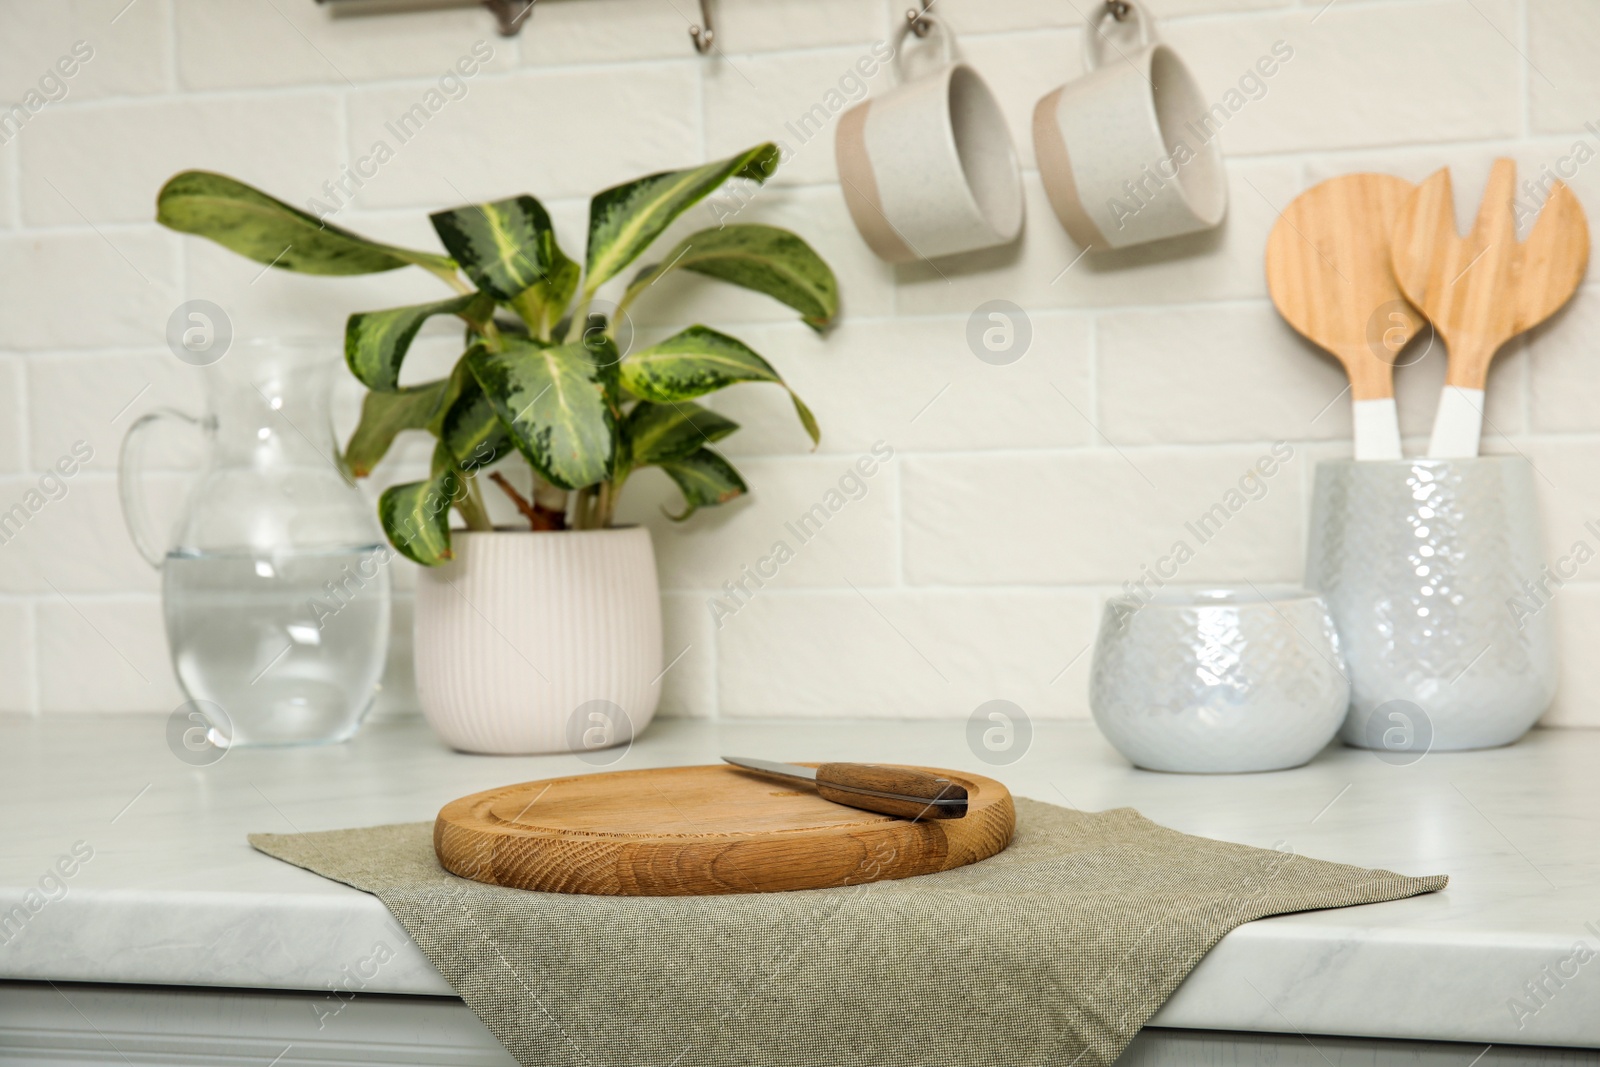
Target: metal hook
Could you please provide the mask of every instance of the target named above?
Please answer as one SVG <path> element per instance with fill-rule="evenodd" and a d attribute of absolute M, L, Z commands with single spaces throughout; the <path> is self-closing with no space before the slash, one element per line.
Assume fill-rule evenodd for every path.
<path fill-rule="evenodd" d="M 712 21 L 710 7 L 710 0 L 700 0 L 700 6 L 702 17 L 702 25 L 691 25 L 689 32 L 697 52 L 703 55 L 709 53 L 714 46 L 715 32 Z"/>
<path fill-rule="evenodd" d="M 1112 19 L 1118 22 L 1124 22 L 1132 12 L 1132 4 L 1125 0 L 1105 0 L 1105 8 Z"/>
<path fill-rule="evenodd" d="M 521 30 L 523 21 L 529 16 L 537 0 L 482 0 L 483 5 L 494 15 L 500 35 L 506 37 L 517 36 Z"/>
<path fill-rule="evenodd" d="M 921 0 L 921 6 L 920 10 L 914 8 L 906 10 L 906 17 L 911 27 L 911 31 L 919 38 L 925 38 L 932 28 L 932 24 L 926 16 L 931 6 L 930 0 Z"/>

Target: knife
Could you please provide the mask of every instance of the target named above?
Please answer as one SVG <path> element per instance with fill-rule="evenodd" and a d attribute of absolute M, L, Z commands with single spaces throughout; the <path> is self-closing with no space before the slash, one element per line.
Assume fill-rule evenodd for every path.
<path fill-rule="evenodd" d="M 917 820 L 961 818 L 967 813 L 968 790 L 948 779 L 914 769 L 845 762 L 824 763 L 815 768 L 751 758 L 723 756 L 724 761 L 740 768 L 769 776 L 812 784 L 820 796 L 832 802 L 860 809 Z"/>

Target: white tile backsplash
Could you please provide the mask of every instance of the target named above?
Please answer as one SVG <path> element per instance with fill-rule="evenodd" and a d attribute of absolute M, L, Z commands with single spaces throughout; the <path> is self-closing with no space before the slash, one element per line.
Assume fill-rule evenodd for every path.
<path fill-rule="evenodd" d="M 0 234 L 0 278 L 5 279 L 5 299 L 0 301 L 0 342 L 12 350 L 62 349 L 84 347 L 125 347 L 163 343 L 167 319 L 178 303 L 178 237 L 152 226 L 98 230 L 85 226 L 67 230 L 25 231 Z"/>
<path fill-rule="evenodd" d="M 764 558 L 775 556 L 775 545 L 786 543 L 793 557 L 776 568 L 776 576 L 764 583 L 774 588 L 841 587 L 849 582 L 885 585 L 896 582 L 896 500 L 899 459 L 870 463 L 872 474 L 864 476 L 856 470 L 860 456 L 852 454 L 739 460 L 738 469 L 755 492 L 728 505 L 708 510 L 687 524 L 673 523 L 663 512 L 681 512 L 678 491 L 661 471 L 650 467 L 629 480 L 617 520 L 623 523 L 645 523 L 651 527 L 662 585 L 669 590 L 722 589 Z"/>
<path fill-rule="evenodd" d="M 50 4 L 0 0 L 0 112 L 23 99 L 81 39 L 92 52 L 16 132 L 0 132 L 0 512 L 24 497 L 74 440 L 91 442 L 96 458 L 0 550 L 0 710 L 46 712 L 168 709 L 181 700 L 164 649 L 157 579 L 127 542 L 113 472 L 125 428 L 152 408 L 199 406 L 204 377 L 166 353 L 165 322 L 182 299 L 207 298 L 223 306 L 238 334 L 325 337 L 333 359 L 349 313 L 436 299 L 446 290 L 422 271 L 322 279 L 273 270 L 153 225 L 154 194 L 168 175 L 190 166 L 223 170 L 379 239 L 437 251 L 428 210 L 529 191 L 546 203 L 568 254 L 583 254 L 589 197 L 607 185 L 777 139 L 790 151 L 776 178 L 735 214 L 704 205 L 677 222 L 659 248 L 722 220 L 782 225 L 803 235 L 836 269 L 844 313 L 824 340 L 781 304 L 698 275 L 673 274 L 632 308 L 639 344 L 695 321 L 726 329 L 761 350 L 817 412 L 825 438 L 813 451 L 781 388 L 746 384 L 707 401 L 746 427 L 722 446 L 753 488 L 750 497 L 676 525 L 677 492 L 657 470 L 629 482 L 620 518 L 652 528 L 664 590 L 664 716 L 938 717 L 954 731 L 981 701 L 1007 698 L 1035 717 L 1084 717 L 1090 645 L 1101 599 L 1187 543 L 1182 580 L 1296 581 L 1301 573 L 1307 489 L 1315 460 L 1348 453 L 1349 414 L 1340 369 L 1281 323 L 1266 298 L 1261 254 L 1279 211 L 1307 184 L 1347 170 L 1376 169 L 1416 179 L 1451 164 L 1460 214 L 1469 218 L 1495 155 L 1516 157 L 1526 178 L 1559 166 L 1590 211 L 1600 211 L 1600 164 L 1570 162 L 1580 140 L 1600 152 L 1600 76 L 1589 56 L 1600 20 L 1590 0 L 1154 0 L 1160 36 L 1180 51 L 1209 99 L 1222 103 L 1231 203 L 1222 229 L 1148 248 L 1082 257 L 1044 199 L 1030 140 L 1035 99 L 1080 72 L 1084 6 L 1034 0 L 940 0 L 937 8 L 999 100 L 1022 164 L 1028 221 L 1016 245 L 932 264 L 890 267 L 868 252 L 843 206 L 832 161 L 836 116 L 863 93 L 849 72 L 900 24 L 905 4 L 868 0 L 721 0 L 716 53 L 696 56 L 686 30 L 699 8 L 666 0 L 541 0 L 521 38 L 505 40 L 476 8 L 336 20 L 311 0 L 69 0 Z M 1552 552 L 1563 551 L 1600 512 L 1600 378 L 1590 365 L 1599 287 L 1588 287 L 1564 313 L 1500 355 L 1490 380 L 1487 447 L 1535 462 Z M 1558 611 L 1567 666 L 1552 723 L 1600 725 L 1600 674 L 1584 666 L 1589 632 L 1600 623 L 1600 580 L 1585 574 L 1563 590 Z M 1408 349 L 1396 385 L 1409 447 L 1421 449 L 1445 369 L 1441 345 Z M 177 429 L 153 442 L 148 487 L 159 515 L 174 511 L 197 455 Z M 1015 362 L 984 362 L 971 341 L 998 323 L 979 307 L 1000 299 L 1024 310 L 1032 340 Z M 443 374 L 455 354 L 454 328 L 440 323 L 418 342 L 405 381 Z M 426 470 L 428 442 L 402 439 L 367 487 L 371 494 Z M 409 635 L 398 634 L 379 712 L 411 708 Z M 1258 489 L 1240 478 L 1279 441 L 1292 453 Z M 1241 77 L 1280 40 L 1294 54 L 1258 85 Z M 409 626 L 413 565 L 396 564 L 397 628 Z M 335 416 L 348 429 L 360 391 L 342 382 Z M 881 94 L 895 75 L 879 68 L 863 88 Z M 782 543 L 789 551 L 771 578 L 758 575 Z"/>
<path fill-rule="evenodd" d="M 381 155 L 375 148 L 381 141 L 393 154 L 387 162 L 365 167 L 375 171 L 353 201 L 362 208 L 408 207 L 423 212 L 477 199 L 497 199 L 529 191 L 543 198 L 588 197 L 603 188 L 651 172 L 700 162 L 699 69 L 687 58 L 626 68 L 562 70 L 525 69 L 509 76 L 478 75 L 457 100 L 441 96 L 431 79 L 348 91 L 348 155 L 354 162 Z"/>
<path fill-rule="evenodd" d="M 1089 714 L 1083 697 L 1088 655 L 1063 672 L 1093 638 L 1096 597 L 1087 591 L 933 591 L 862 587 L 840 591 L 758 594 L 717 628 L 719 689 L 729 708 L 745 715 L 936 718 L 957 720 L 936 728 L 959 732 L 972 709 L 990 699 L 1010 699 L 1035 718 L 1082 718 Z"/>
<path fill-rule="evenodd" d="M 1183 556 L 1175 545 L 1186 544 L 1192 557 L 1178 569 L 1183 582 L 1299 580 L 1302 564 L 1301 450 L 1288 443 L 1275 445 L 1287 457 L 1270 478 L 1248 478 L 1257 461 L 1273 455 L 1274 442 L 1197 450 L 1120 448 L 1105 442 L 1104 447 L 1076 452 L 912 457 L 903 460 L 905 570 L 912 585 L 1108 585 L 1120 588 L 1166 555 Z"/>
<path fill-rule="evenodd" d="M 939 0 L 936 11 L 963 35 L 996 31 L 1028 31 L 1045 27 L 1080 27 L 1094 7 L 1087 4 L 1064 4 L 1047 0 Z M 1156 0 L 1145 5 L 1158 19 L 1260 8 L 1283 8 L 1293 6 L 1292 0 Z"/>
<path fill-rule="evenodd" d="M 120 439 L 141 412 L 164 406 L 198 417 L 204 408 L 204 371 L 175 359 L 164 349 L 132 353 L 41 353 L 27 359 L 27 391 L 30 469 L 46 470 L 81 440 L 96 451 L 96 468 L 112 474 Z M 176 426 L 152 433 L 144 458 L 152 470 L 194 469 L 202 452 L 198 430 Z"/>
<path fill-rule="evenodd" d="M 0 601 L 0 676 L 8 680 L 0 690 L 0 712 L 35 712 L 37 705 L 35 678 L 36 657 L 34 645 L 33 607 L 30 603 L 18 600 Z"/>
<path fill-rule="evenodd" d="M 0 546 L 0 582 L 9 591 L 36 593 L 158 593 L 160 586 L 158 574 L 136 551 L 125 529 L 114 472 L 117 459 L 116 438 L 93 447 L 93 457 L 68 479 L 49 473 L 0 479 L 0 517 L 6 539 Z M 164 519 L 177 516 L 182 484 L 171 478 L 152 474 L 141 489 L 150 495 L 152 512 Z M 31 511 L 24 524 L 18 504 Z M 157 536 L 168 527 L 161 523 Z"/>
<path fill-rule="evenodd" d="M 704 73 L 706 144 L 710 156 L 723 156 L 768 139 L 784 148 L 784 162 L 770 182 L 778 185 L 835 181 L 834 140 L 838 116 L 862 100 L 885 91 L 893 85 L 891 69 L 875 60 L 871 46 L 882 37 L 872 34 L 852 47 L 771 55 L 734 55 L 708 66 Z M 861 78 L 858 62 L 872 63 L 875 72 L 870 78 Z"/>
<path fill-rule="evenodd" d="M 106 103 L 80 109 L 64 108 L 42 112 L 25 131 L 21 141 L 23 218 L 31 226 L 150 222 L 155 216 L 155 194 L 171 174 L 190 168 L 219 171 L 233 175 L 298 206 L 316 194 L 322 182 L 336 176 L 341 157 L 339 100 L 327 92 L 306 92 L 255 98 L 241 96 Z"/>
<path fill-rule="evenodd" d="M 53 101 L 45 111 L 66 103 L 110 97 L 160 93 L 169 90 L 172 47 L 170 0 L 66 0 L 39 4 L 30 0 L 3 0 L 0 11 L 0 100 L 8 105 L 32 90 Z"/>
<path fill-rule="evenodd" d="M 47 711 L 80 712 L 142 711 L 176 709 L 184 700 L 173 674 L 164 640 L 161 607 L 158 596 L 104 598 L 52 593 L 38 600 L 36 609 L 38 693 L 40 706 Z"/>
<path fill-rule="evenodd" d="M 1600 584 L 1569 584 L 1561 588 L 1551 602 L 1559 638 L 1560 676 L 1555 704 L 1542 720 L 1548 726 L 1595 726 L 1593 694 L 1600 690 L 1600 658 L 1593 654 L 1593 634 L 1600 625 Z M 1564 555 L 1570 545 L 1561 549 Z"/>
<path fill-rule="evenodd" d="M 663 670 L 658 715 L 701 718 L 715 716 L 715 676 L 717 651 L 712 618 L 704 603 L 704 597 L 697 594 L 668 593 L 663 595 Z"/>
<path fill-rule="evenodd" d="M 535 68 L 583 64 L 683 58 L 688 39 L 688 8 L 675 0 L 544 0 L 531 6 L 529 27 L 517 39 L 523 65 Z"/>
<path fill-rule="evenodd" d="M 1340 366 L 1314 346 L 1302 341 L 1266 301 L 1174 309 L 1130 311 L 1099 316 L 1097 342 L 1101 429 L 1118 446 L 1316 438 L 1347 439 L 1352 431 L 1346 375 Z"/>
<path fill-rule="evenodd" d="M 740 329 L 740 336 L 771 360 L 827 427 L 820 451 L 857 455 L 882 440 L 898 451 L 968 451 L 974 449 L 1083 447 L 1091 442 L 1093 429 L 1072 411 L 1091 408 L 1089 320 L 1084 316 L 1051 313 L 1032 316 L 1027 350 L 1014 362 L 997 366 L 977 360 L 968 345 L 968 317 L 845 321 L 824 342 L 802 325 Z M 742 386 L 715 398 L 716 407 L 746 427 L 726 442 L 727 453 L 801 453 L 811 448 L 782 391 L 768 386 Z M 983 329 L 996 328 L 985 318 Z"/>
<path fill-rule="evenodd" d="M 19 357 L 5 356 L 0 358 L 0 410 L 12 413 L 21 412 L 24 408 L 24 361 Z M 26 459 L 25 444 L 25 427 L 19 419 L 12 417 L 0 426 L 0 472 L 7 473 L 17 472 L 23 468 Z"/>
<path fill-rule="evenodd" d="M 1289 12 L 1173 24 L 1164 37 L 1185 56 L 1208 97 L 1230 113 L 1221 128 L 1221 146 L 1230 153 L 1258 154 L 1515 136 L 1522 130 L 1523 91 L 1529 72 L 1515 42 L 1518 0 L 1452 0 L 1440 3 L 1305 4 Z M 1247 82 L 1259 57 L 1271 55 L 1277 42 L 1292 52 L 1272 77 Z"/>
<path fill-rule="evenodd" d="M 516 44 L 500 39 L 488 11 L 464 17 L 462 12 L 436 11 L 401 12 L 386 18 L 331 18 L 323 6 L 306 3 L 174 0 L 178 75 L 181 85 L 195 89 L 227 89 L 317 84 L 352 86 L 359 82 L 414 77 L 441 78 L 465 57 L 468 69 L 503 70 L 516 66 Z"/>
<path fill-rule="evenodd" d="M 1575 301 L 1542 326 L 1530 332 L 1528 343 L 1531 354 L 1529 415 L 1534 432 L 1568 433 L 1600 431 L 1600 379 L 1588 364 L 1595 351 L 1594 339 L 1600 326 L 1600 294 L 1591 288 L 1582 292 Z"/>
<path fill-rule="evenodd" d="M 1600 6 L 1580 0 L 1527 0 L 1527 56 L 1530 72 L 1527 82 L 1531 107 L 1532 123 L 1534 132 L 1578 132 L 1590 123 L 1600 123 L 1600 66 L 1595 65 L 1592 44 L 1600 35 Z"/>
<path fill-rule="evenodd" d="M 0 145 L 0 232 L 12 228 L 18 220 L 16 189 L 19 158 L 17 143 L 14 139 L 11 143 Z"/>
<path fill-rule="evenodd" d="M 744 53 L 815 48 L 833 45 L 855 46 L 860 41 L 882 39 L 888 33 L 889 13 L 882 4 L 852 0 L 720 0 L 713 12 L 718 46 L 725 55 L 734 56 Z M 686 6 L 682 10 L 691 17 L 698 19 L 698 6 Z"/>

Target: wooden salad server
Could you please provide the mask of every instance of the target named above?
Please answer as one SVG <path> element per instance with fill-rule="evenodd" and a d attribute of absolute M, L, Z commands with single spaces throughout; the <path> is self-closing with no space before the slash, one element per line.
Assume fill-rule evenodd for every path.
<path fill-rule="evenodd" d="M 1414 186 L 1400 177 L 1359 172 L 1329 179 L 1300 194 L 1281 214 L 1269 236 L 1266 252 L 1266 279 L 1271 297 L 1280 314 L 1294 329 L 1338 359 L 1348 374 L 1353 402 L 1355 459 L 1361 460 L 1401 459 L 1400 438 L 1393 386 L 1393 357 L 1424 324 L 1421 315 L 1407 303 L 1391 271 L 1389 237 L 1394 220 Z"/>
<path fill-rule="evenodd" d="M 1589 250 L 1588 228 L 1580 202 L 1566 185 L 1556 180 L 1526 242 L 1517 242 L 1514 208 L 1516 167 L 1511 159 L 1496 159 L 1472 231 L 1463 237 L 1457 232 L 1450 171 L 1444 167 L 1418 186 L 1402 210 L 1391 238 L 1394 273 L 1407 297 L 1428 316 L 1448 350 L 1448 373 L 1433 426 L 1428 456 L 1438 458 L 1477 456 L 1483 419 L 1484 390 L 1490 363 L 1505 342 L 1548 318 L 1570 298 L 1585 274 Z"/>

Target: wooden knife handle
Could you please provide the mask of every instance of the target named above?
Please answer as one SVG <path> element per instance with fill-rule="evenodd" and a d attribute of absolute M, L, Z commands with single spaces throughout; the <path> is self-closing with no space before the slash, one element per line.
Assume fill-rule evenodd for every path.
<path fill-rule="evenodd" d="M 967 789 L 953 781 L 918 770 L 865 764 L 836 762 L 820 764 L 816 770 L 816 784 L 819 795 L 835 803 L 915 820 L 957 818 L 965 815 L 966 805 L 944 805 L 930 803 L 937 799 L 967 799 Z M 862 794 L 860 790 L 921 798 L 921 802 L 911 802 Z"/>

